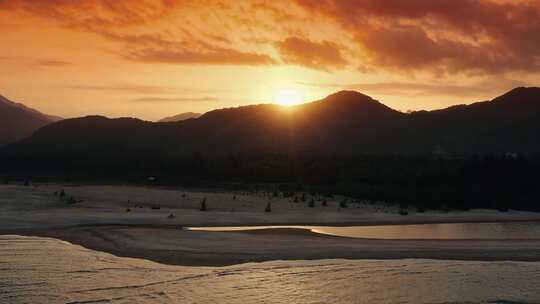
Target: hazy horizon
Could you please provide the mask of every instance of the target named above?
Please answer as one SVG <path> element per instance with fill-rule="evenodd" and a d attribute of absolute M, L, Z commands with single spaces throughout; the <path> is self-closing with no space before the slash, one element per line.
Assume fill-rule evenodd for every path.
<path fill-rule="evenodd" d="M 25 101 L 17 100 L 13 100 L 0 94 L 0 96 L 6 98 L 8 101 L 24 105 L 44 114 L 49 115 L 63 119 L 77 118 L 89 116 L 102 116 L 113 119 L 116 118 L 133 118 L 150 121 L 157 122 L 161 120 L 187 114 L 198 114 L 201 116 L 208 112 L 230 108 L 233 108 L 245 106 L 250 106 L 274 104 L 287 108 L 319 101 L 323 100 L 333 94 L 343 91 L 351 91 L 363 94 L 362 92 L 354 90 L 340 90 L 318 99 L 314 100 L 303 100 L 293 104 L 284 104 L 274 101 L 260 102 L 248 103 L 240 105 L 225 106 L 220 108 L 212 108 L 205 112 L 199 112 L 197 113 L 189 111 L 165 114 L 166 116 L 153 119 L 147 119 L 129 114 L 114 116 L 98 113 L 81 113 L 81 115 L 68 117 L 61 117 L 54 114 L 44 112 L 37 108 L 29 106 Z M 510 91 L 505 91 L 496 96 L 489 97 L 484 100 L 478 100 L 467 102 L 456 103 L 438 108 L 427 109 L 403 110 L 397 109 L 390 107 L 391 109 L 399 111 L 403 113 L 407 113 L 410 111 L 431 111 L 445 109 L 457 105 L 468 105 L 479 102 L 489 101 Z M 368 95 L 366 95 L 381 103 L 388 106 L 388 104 L 383 100 L 379 100 Z M 518 87 L 510 89 L 512 90 Z"/>

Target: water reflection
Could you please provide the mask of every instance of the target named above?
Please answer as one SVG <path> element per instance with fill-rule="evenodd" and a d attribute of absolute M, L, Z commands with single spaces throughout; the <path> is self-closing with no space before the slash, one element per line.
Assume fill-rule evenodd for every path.
<path fill-rule="evenodd" d="M 347 226 L 343 227 L 327 226 L 246 226 L 224 227 L 191 227 L 185 228 L 191 230 L 216 231 L 246 231 L 262 229 L 281 229 L 285 228 L 294 229 L 306 229 L 316 233 L 355 238 L 392 239 L 540 239 L 540 222 L 510 222 L 508 223 L 459 223 L 437 224 L 399 225 L 365 226 Z"/>

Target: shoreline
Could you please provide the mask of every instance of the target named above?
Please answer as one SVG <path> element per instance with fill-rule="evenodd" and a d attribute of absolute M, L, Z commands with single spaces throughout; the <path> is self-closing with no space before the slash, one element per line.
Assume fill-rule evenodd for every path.
<path fill-rule="evenodd" d="M 468 260 L 473 261 L 517 261 L 540 262 L 540 240 L 473 240 L 449 240 L 421 239 L 409 240 L 385 239 L 358 239 L 317 233 L 304 229 L 280 229 L 233 232 L 214 232 L 192 231 L 161 227 L 112 226 L 107 225 L 41 230 L 0 230 L 0 235 L 15 235 L 45 237 L 58 239 L 93 250 L 105 252 L 121 257 L 140 258 L 164 264 L 182 266 L 226 266 L 254 262 L 263 262 L 277 260 L 360 259 L 378 260 L 399 259 Z"/>
<path fill-rule="evenodd" d="M 180 227 L 236 226 L 359 226 L 467 223 L 540 221 L 540 213 L 525 212 L 512 210 L 504 213 L 489 210 L 413 213 L 406 216 L 399 215 L 395 207 L 384 205 L 360 204 L 348 209 L 339 209 L 339 197 L 328 201 L 328 207 L 309 208 L 303 203 L 295 204 L 284 198 L 274 199 L 255 194 L 240 195 L 229 192 L 191 192 L 186 189 L 158 189 L 127 186 L 39 185 L 39 187 L 0 186 L 0 234 L 45 237 L 52 237 L 91 249 L 125 257 L 141 258 L 166 264 L 189 266 L 223 266 L 251 262 L 279 260 L 352 259 L 394 259 L 417 258 L 452 260 L 512 261 L 540 261 L 540 240 L 503 240 L 489 239 L 483 240 L 415 239 L 361 239 L 314 233 L 308 230 L 286 229 L 267 231 L 212 232 L 184 230 Z M 59 189 L 66 189 L 66 194 L 83 199 L 82 203 L 68 205 L 52 193 Z M 202 212 L 198 210 L 202 198 L 207 199 L 210 211 Z M 272 213 L 265 213 L 263 209 L 270 200 L 272 204 Z M 157 202 L 162 206 L 159 210 L 153 210 L 150 205 Z M 171 213 L 175 214 L 174 219 L 167 218 Z M 143 206 L 135 208 L 134 203 Z"/>

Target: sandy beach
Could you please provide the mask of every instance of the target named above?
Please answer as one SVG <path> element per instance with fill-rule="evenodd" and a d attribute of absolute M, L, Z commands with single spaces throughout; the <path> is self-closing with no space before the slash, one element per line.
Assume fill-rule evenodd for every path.
<path fill-rule="evenodd" d="M 162 263 L 180 265 L 215 266 L 274 260 L 300 260 L 342 258 L 351 259 L 383 259 L 416 258 L 473 260 L 503 260 L 540 261 L 540 240 L 392 240 L 358 239 L 323 235 L 300 229 L 279 229 L 243 232 L 220 232 L 188 231 L 181 228 L 189 226 L 299 225 L 326 225 L 330 226 L 438 223 L 539 221 L 540 214 L 520 211 L 499 212 L 492 210 L 473 210 L 464 212 L 433 212 L 417 213 L 410 209 L 408 216 L 399 215 L 396 207 L 361 202 L 349 203 L 347 208 L 340 208 L 339 203 L 344 197 L 326 198 L 328 206 L 324 207 L 318 197 L 314 197 L 315 208 L 308 207 L 309 194 L 305 202 L 294 202 L 293 198 L 274 197 L 272 193 L 251 193 L 213 190 L 209 191 L 150 187 L 40 184 L 27 187 L 19 185 L 0 185 L 0 234 L 53 237 L 89 248 L 121 256 L 143 258 Z M 200 211 L 201 202 L 205 197 L 208 211 Z M 63 189 L 67 195 L 62 199 L 53 193 Z M 264 212 L 267 203 L 271 203 L 272 212 Z M 72 197 L 78 202 L 73 205 L 66 202 Z"/>

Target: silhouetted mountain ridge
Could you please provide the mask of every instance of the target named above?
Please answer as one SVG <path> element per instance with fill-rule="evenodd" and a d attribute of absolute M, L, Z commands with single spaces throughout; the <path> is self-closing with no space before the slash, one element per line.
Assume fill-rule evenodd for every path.
<path fill-rule="evenodd" d="M 61 118 L 44 114 L 37 111 L 22 104 L 11 101 L 3 96 L 0 95 L 0 146 L 9 143 L 17 141 L 29 136 L 36 130 L 46 125 L 61 119 Z"/>
<path fill-rule="evenodd" d="M 105 157 L 112 155 L 150 153 L 144 157 L 172 157 L 194 153 L 213 154 L 248 153 L 309 154 L 317 155 L 386 154 L 460 154 L 521 152 L 525 153 L 540 152 L 540 88 L 516 88 L 490 101 L 461 105 L 433 111 L 422 111 L 406 114 L 392 109 L 366 95 L 352 91 L 340 91 L 321 100 L 286 108 L 275 104 L 254 105 L 210 111 L 198 118 L 172 123 L 153 123 L 131 118 L 111 119 L 95 116 L 66 120 L 44 127 L 29 138 L 9 147 L 6 152 L 33 155 L 48 154 L 69 151 L 81 157 L 91 151 Z"/>
<path fill-rule="evenodd" d="M 160 120 L 157 121 L 160 122 L 175 122 L 182 121 L 188 119 L 201 117 L 200 116 L 203 114 L 191 112 L 184 112 L 186 113 L 181 113 L 176 115 L 164 118 Z"/>

